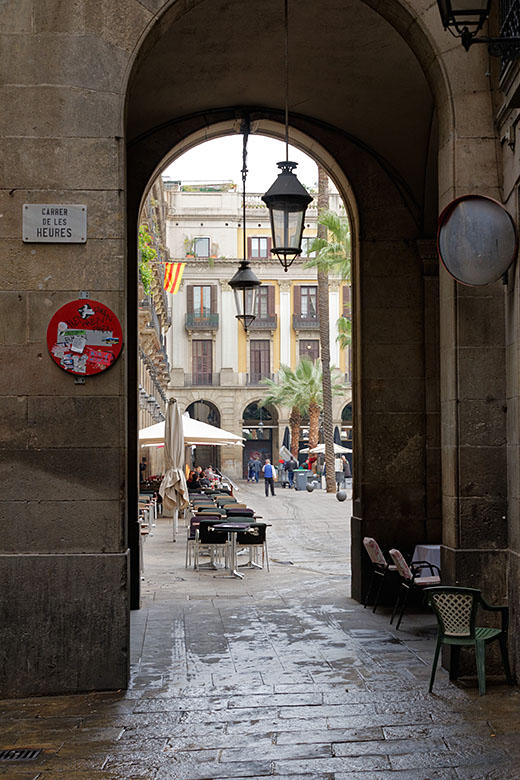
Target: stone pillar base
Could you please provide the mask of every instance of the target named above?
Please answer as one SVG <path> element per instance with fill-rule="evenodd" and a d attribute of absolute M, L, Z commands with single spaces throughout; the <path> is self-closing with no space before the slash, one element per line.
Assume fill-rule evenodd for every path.
<path fill-rule="evenodd" d="M 128 552 L 119 554 L 11 555 L 0 555 L 0 622 L 3 661 L 0 674 L 0 697 L 61 694 L 92 690 L 113 690 L 127 687 L 129 668 L 129 610 L 128 591 L 129 557 Z"/>

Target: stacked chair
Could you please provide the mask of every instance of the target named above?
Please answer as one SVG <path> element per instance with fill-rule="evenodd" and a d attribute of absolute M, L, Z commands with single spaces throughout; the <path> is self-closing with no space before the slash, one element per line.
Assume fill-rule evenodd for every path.
<path fill-rule="evenodd" d="M 239 502 L 227 492 L 208 490 L 202 492 L 190 492 L 190 501 L 193 514 L 188 524 L 185 566 L 189 567 L 193 563 L 195 569 L 200 570 L 200 557 L 202 553 L 210 554 L 210 567 L 214 568 L 224 560 L 225 564 L 229 563 L 230 548 L 227 531 L 213 527 L 219 522 L 249 524 L 249 528 L 236 532 L 236 548 L 239 552 L 245 549 L 249 554 L 249 561 L 244 565 L 254 568 L 262 568 L 265 564 L 269 572 L 269 564 L 266 535 L 266 523 L 254 523 L 255 515 L 254 510 Z M 258 556 L 260 549 L 262 553 L 262 563 L 258 564 Z"/>

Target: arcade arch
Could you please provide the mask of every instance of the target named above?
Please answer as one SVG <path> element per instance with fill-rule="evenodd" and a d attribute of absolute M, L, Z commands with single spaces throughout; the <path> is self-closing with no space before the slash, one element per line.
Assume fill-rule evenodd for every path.
<path fill-rule="evenodd" d="M 437 471 L 432 477 L 438 491 L 438 464 L 426 466 L 426 446 L 439 442 L 438 418 L 427 430 L 425 411 L 426 386 L 438 384 L 438 366 L 426 365 L 424 310 L 438 308 L 438 280 L 426 285 L 425 276 L 437 213 L 437 153 L 453 123 L 453 108 L 443 70 L 423 19 L 391 0 L 374 9 L 370 3 L 351 0 L 340 7 L 328 0 L 319 5 L 303 0 L 292 15 L 291 32 L 296 48 L 307 53 L 291 73 L 290 140 L 324 165 L 349 207 L 354 236 L 354 400 L 356 437 L 353 534 L 353 593 L 361 598 L 365 574 L 360 541 L 367 524 L 393 544 L 406 532 L 409 544 L 431 522 L 434 536 L 440 532 L 440 516 L 425 517 L 424 487 L 430 478 L 428 467 Z M 185 7 L 172 2 L 141 46 L 128 80 L 126 112 L 129 268 L 135 263 L 133 243 L 140 204 L 151 180 L 179 151 L 223 132 L 237 132 L 246 112 L 255 131 L 278 137 L 283 127 L 283 90 L 275 91 L 279 80 L 277 57 L 265 58 L 265 43 L 257 29 L 281 30 L 278 2 L 272 0 L 256 5 L 214 0 Z M 396 445 L 395 471 L 391 475 L 381 468 L 381 429 Z M 212 29 L 203 59 L 190 56 L 194 36 L 199 29 Z M 402 523 L 402 512 L 418 520 Z M 319 22 L 334 16 L 334 25 Z M 393 76 L 397 70 L 402 76 L 397 83 Z M 364 73 L 363 78 L 352 78 L 352 73 Z"/>

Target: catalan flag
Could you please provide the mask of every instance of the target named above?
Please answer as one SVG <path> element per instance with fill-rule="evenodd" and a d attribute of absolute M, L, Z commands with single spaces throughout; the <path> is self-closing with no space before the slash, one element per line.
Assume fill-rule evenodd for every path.
<path fill-rule="evenodd" d="M 165 263 L 164 289 L 168 292 L 174 294 L 178 292 L 186 262 L 182 263 Z"/>

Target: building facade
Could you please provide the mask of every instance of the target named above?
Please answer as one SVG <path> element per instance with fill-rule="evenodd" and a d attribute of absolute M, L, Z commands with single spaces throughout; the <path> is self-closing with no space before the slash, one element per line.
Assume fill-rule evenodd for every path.
<path fill-rule="evenodd" d="M 154 184 L 143 206 L 139 230 L 139 298 L 138 401 L 139 405 L 138 420 L 139 429 L 145 428 L 165 419 L 168 386 L 170 381 L 170 367 L 167 351 L 166 335 L 171 325 L 171 308 L 163 286 L 164 266 L 169 257 L 166 242 L 166 213 L 164 191 L 160 177 Z M 154 448 L 146 448 L 140 454 L 139 473 L 141 479 L 160 474 L 164 471 L 163 455 Z"/>
<path fill-rule="evenodd" d="M 275 379 L 281 363 L 294 368 L 302 358 L 317 360 L 320 355 L 316 268 L 304 268 L 311 244 L 317 233 L 317 210 L 313 203 L 307 211 L 302 255 L 281 278 L 279 262 L 270 254 L 271 242 L 268 212 L 258 193 L 246 196 L 246 251 L 252 267 L 261 282 L 256 301 L 256 318 L 246 333 L 236 318 L 234 296 L 228 282 L 235 272 L 243 252 L 242 197 L 233 184 L 184 185 L 167 182 L 167 243 L 171 258 L 187 262 L 180 291 L 171 297 L 172 325 L 167 347 L 172 366 L 170 391 L 191 414 L 206 414 L 209 408 L 216 424 L 246 438 L 243 452 L 234 447 L 215 448 L 211 454 L 205 451 L 198 454 L 202 459 L 217 459 L 221 469 L 232 478 L 245 477 L 247 460 L 251 451 L 260 451 L 266 457 L 278 459 L 278 450 L 283 441 L 290 409 L 271 409 L 269 421 L 254 410 L 266 392 L 261 380 L 266 378 Z M 350 286 L 338 277 L 329 281 L 330 338 L 332 362 L 345 385 L 344 393 L 334 398 L 334 422 L 340 433 L 342 426 L 342 410 L 351 400 L 350 349 L 340 349 L 337 340 L 337 319 L 350 306 Z M 337 213 L 346 213 L 337 193 L 330 193 L 330 208 Z M 206 408 L 192 405 L 206 401 Z M 261 447 L 257 437 L 263 436 Z"/>
<path fill-rule="evenodd" d="M 2 80 L 0 226 L 1 301 L 0 460 L 2 533 L 0 537 L 0 619 L 4 661 L 0 673 L 0 692 L 10 696 L 119 688 L 128 684 L 130 608 L 139 608 L 137 508 L 139 358 L 138 224 L 150 186 L 173 158 L 208 139 L 239 132 L 246 114 L 253 133 L 284 138 L 283 11 L 281 0 L 204 0 L 113 0 L 100 10 L 88 0 L 64 3 L 59 0 L 8 0 L 0 4 Z M 518 412 L 520 393 L 520 289 L 517 264 L 510 268 L 506 282 L 475 289 L 457 284 L 437 261 L 435 238 L 438 215 L 455 197 L 477 192 L 502 202 L 519 224 L 519 61 L 497 61 L 482 44 L 467 51 L 442 26 L 436 5 L 422 0 L 304 0 L 290 1 L 289 140 L 325 167 L 345 202 L 353 231 L 353 331 L 354 493 L 351 540 L 353 597 L 362 599 L 369 575 L 362 536 L 374 536 L 382 546 L 412 551 L 416 543 L 441 542 L 443 582 L 480 587 L 489 602 L 511 604 L 510 655 L 518 679 L 520 664 L 520 446 Z M 51 316 L 63 305 L 87 292 L 117 313 L 125 331 L 122 354 L 110 369 L 79 384 L 49 358 L 45 336 Z M 24 241 L 23 216 L 27 204 L 83 205 L 87 214 L 87 232 L 78 243 Z M 492 36 L 520 20 L 519 0 L 494 6 L 483 33 Z M 283 283 L 283 272 L 273 269 L 262 281 Z"/>

